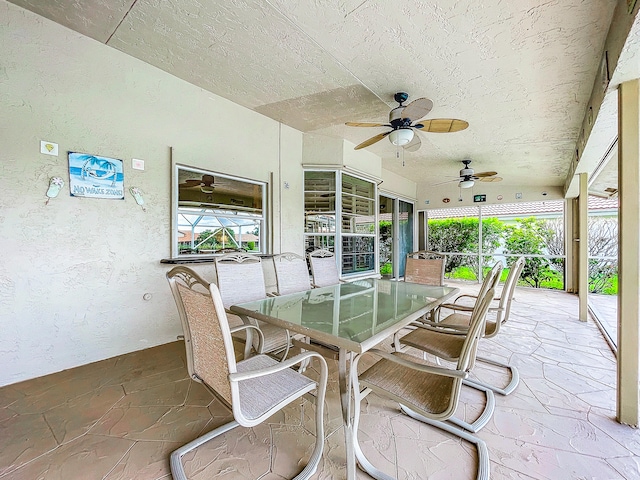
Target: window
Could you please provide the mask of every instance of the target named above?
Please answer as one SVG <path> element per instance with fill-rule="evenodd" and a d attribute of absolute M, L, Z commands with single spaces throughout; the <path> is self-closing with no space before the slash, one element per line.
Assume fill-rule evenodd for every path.
<path fill-rule="evenodd" d="M 304 191 L 305 211 L 305 247 L 308 252 L 321 248 L 334 251 L 340 260 L 339 267 L 342 275 L 369 273 L 375 272 L 375 247 L 376 183 L 336 171 L 305 171 Z"/>
<path fill-rule="evenodd" d="M 230 248 L 243 249 L 250 252 L 265 253 L 265 207 L 266 183 L 258 182 L 176 164 L 174 172 L 174 226 L 173 257 L 198 254 L 212 254 L 221 249 Z"/>

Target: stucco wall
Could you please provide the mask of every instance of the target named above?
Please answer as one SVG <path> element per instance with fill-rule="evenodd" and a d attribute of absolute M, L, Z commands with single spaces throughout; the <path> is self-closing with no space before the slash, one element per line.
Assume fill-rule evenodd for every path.
<path fill-rule="evenodd" d="M 288 127 L 203 90 L 82 35 L 0 0 L 0 109 L 1 187 L 0 204 L 0 243 L 3 252 L 0 271 L 0 386 L 175 340 L 181 329 L 164 274 L 171 267 L 160 264 L 160 259 L 170 257 L 170 215 L 171 155 L 174 162 L 262 181 L 270 181 L 270 243 L 272 252 L 291 251 L 303 254 L 303 133 Z M 111 200 L 70 197 L 67 151 L 74 151 L 123 159 L 125 200 Z M 350 163 L 361 164 L 370 175 L 380 175 L 380 159 L 366 151 L 350 155 Z M 62 177 L 66 183 L 58 197 L 45 204 L 47 187 L 52 176 Z M 40 154 L 40 140 L 58 143 L 58 157 Z M 137 205 L 127 189 L 133 185 L 143 190 L 146 212 Z M 328 142 L 328 150 L 341 158 L 345 146 L 320 139 Z M 212 281 L 212 265 L 200 265 L 193 268 Z M 131 169 L 132 157 L 145 160 L 145 171 Z M 342 158 L 326 159 L 329 163 L 340 163 Z"/>
<path fill-rule="evenodd" d="M 167 268 L 158 261 L 170 256 L 170 145 L 175 161 L 267 182 L 271 171 L 274 175 L 273 212 L 279 212 L 282 199 L 284 213 L 274 215 L 274 246 L 302 252 L 302 207 L 296 198 L 301 188 L 302 134 L 191 85 L 117 51 L 2 1 L 0 5 L 0 42 L 2 46 L 0 138 L 2 165 L 0 205 L 0 236 L 3 252 L 0 272 L 0 386 L 174 340 L 180 328 L 164 275 Z M 124 201 L 70 197 L 67 151 L 78 151 L 123 159 L 125 189 L 135 185 L 144 191 L 146 213 L 127 192 Z M 51 176 L 61 176 L 66 182 L 59 196 L 45 205 L 47 187 Z M 59 157 L 40 154 L 40 139 L 59 143 Z M 287 161 L 292 189 L 279 191 L 281 164 Z M 132 157 L 145 160 L 145 171 L 131 169 Z M 206 274 L 207 267 L 197 268 Z"/>

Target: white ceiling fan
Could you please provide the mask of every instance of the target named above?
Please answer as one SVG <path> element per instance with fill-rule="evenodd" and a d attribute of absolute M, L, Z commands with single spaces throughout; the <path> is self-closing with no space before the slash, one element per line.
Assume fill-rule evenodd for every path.
<path fill-rule="evenodd" d="M 475 181 L 490 182 L 498 182 L 503 180 L 502 177 L 497 176 L 497 172 L 493 171 L 490 171 L 475 173 L 474 170 L 470 167 L 471 159 L 462 160 L 463 166 L 459 173 L 459 177 L 454 179 L 431 185 L 434 186 L 454 182 L 458 182 L 458 186 L 461 188 L 469 188 L 474 187 Z"/>

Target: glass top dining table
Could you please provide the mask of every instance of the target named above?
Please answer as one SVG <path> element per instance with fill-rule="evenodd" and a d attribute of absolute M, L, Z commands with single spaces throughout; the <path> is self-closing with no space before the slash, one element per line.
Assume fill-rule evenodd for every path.
<path fill-rule="evenodd" d="M 333 347 L 338 351 L 338 372 L 347 454 L 347 479 L 355 478 L 355 455 L 352 444 L 351 415 L 351 388 L 347 367 L 354 355 L 369 350 L 458 293 L 460 289 L 446 286 L 433 286 L 380 279 L 364 279 L 281 296 L 277 296 L 231 306 L 230 310 L 239 315 L 249 317 L 282 327 L 295 334 L 301 334 L 319 343 Z"/>

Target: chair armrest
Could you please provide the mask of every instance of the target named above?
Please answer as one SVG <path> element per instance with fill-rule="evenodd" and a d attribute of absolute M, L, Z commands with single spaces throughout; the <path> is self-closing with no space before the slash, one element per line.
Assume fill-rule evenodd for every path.
<path fill-rule="evenodd" d="M 444 303 L 440 305 L 440 308 L 444 308 L 466 312 L 472 312 L 474 307 L 472 306 L 460 305 L 453 303 Z"/>
<path fill-rule="evenodd" d="M 327 376 L 328 368 L 325 359 L 318 353 L 312 351 L 308 351 L 297 355 L 291 358 L 266 368 L 244 372 L 238 372 L 229 374 L 229 381 L 236 382 L 268 375 L 284 370 L 302 362 L 312 357 L 316 357 L 320 359 L 322 375 Z"/>
<path fill-rule="evenodd" d="M 463 298 L 468 298 L 477 299 L 478 297 L 477 295 L 467 294 L 462 294 L 455 298 L 454 303 Z"/>
<path fill-rule="evenodd" d="M 466 371 L 459 370 L 420 364 L 409 361 L 399 357 L 393 353 L 388 353 L 378 349 L 372 349 L 365 353 L 371 353 L 403 366 L 414 370 L 436 374 L 438 375 L 464 379 L 468 377 L 469 373 Z"/>
<path fill-rule="evenodd" d="M 442 324 L 438 322 L 424 321 L 426 322 L 415 322 L 410 325 L 424 329 L 441 333 L 460 335 L 466 335 L 468 331 L 468 326 L 450 325 Z"/>
<path fill-rule="evenodd" d="M 242 330 L 253 329 L 257 331 L 259 339 L 257 348 L 256 349 L 258 354 L 263 354 L 262 350 L 264 343 L 264 337 L 263 333 L 258 326 L 251 324 L 245 324 L 231 328 L 230 329 L 230 333 L 232 334 Z"/>

